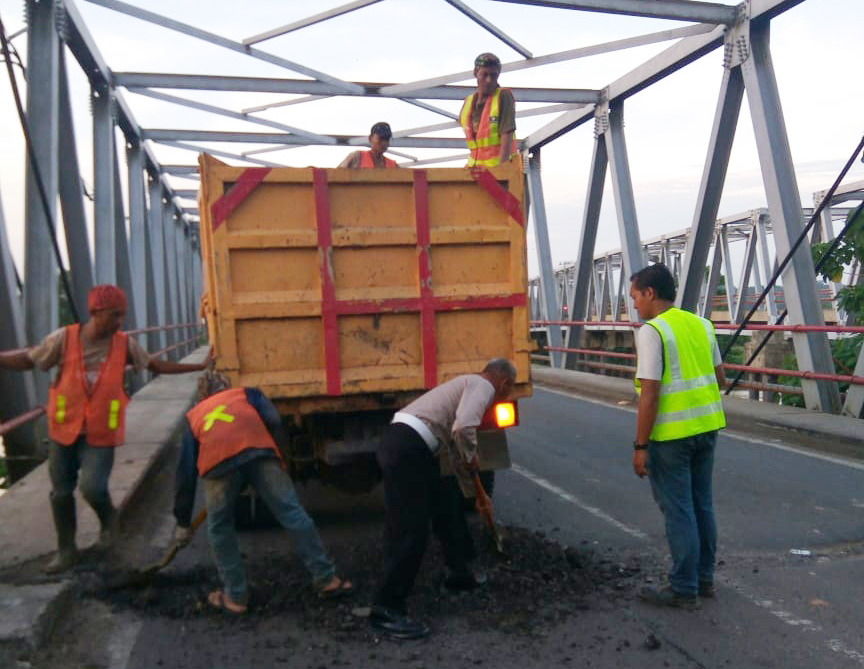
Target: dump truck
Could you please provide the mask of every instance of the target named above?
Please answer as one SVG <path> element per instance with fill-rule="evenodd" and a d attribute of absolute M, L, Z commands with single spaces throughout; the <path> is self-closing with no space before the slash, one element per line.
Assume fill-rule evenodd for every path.
<path fill-rule="evenodd" d="M 288 438 L 283 457 L 295 479 L 317 478 L 348 493 L 369 491 L 381 478 L 374 456 L 378 436 L 396 411 L 435 385 L 464 373 L 478 373 L 489 359 L 502 356 L 513 361 L 517 370 L 513 401 L 531 394 L 529 326 L 522 169 L 520 161 L 491 169 L 349 169 L 233 167 L 205 154 L 200 157 L 200 229 L 205 291 L 203 307 L 218 369 L 236 386 L 257 386 L 273 401 L 281 414 Z M 497 425 L 515 422 L 512 407 L 488 414 L 479 433 L 480 461 L 487 472 L 510 465 L 504 432 Z M 453 466 L 442 457 L 442 470 L 447 474 Z"/>

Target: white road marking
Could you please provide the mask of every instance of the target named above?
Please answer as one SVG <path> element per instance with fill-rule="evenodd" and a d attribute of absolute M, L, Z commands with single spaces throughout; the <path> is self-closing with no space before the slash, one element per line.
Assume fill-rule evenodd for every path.
<path fill-rule="evenodd" d="M 510 469 L 515 472 L 554 494 L 560 498 L 575 505 L 590 514 L 612 525 L 622 531 L 641 540 L 648 540 L 649 536 L 637 529 L 631 527 L 614 518 L 601 510 L 584 502 L 570 493 L 519 465 L 514 463 Z"/>
<path fill-rule="evenodd" d="M 845 646 L 842 641 L 835 639 L 831 639 L 826 644 L 831 650 L 844 655 L 864 666 L 864 653 L 851 649 Z"/>
<path fill-rule="evenodd" d="M 116 626 L 108 641 L 106 650 L 110 660 L 110 666 L 114 669 L 126 669 L 131 658 L 132 652 L 140 632 L 143 626 L 143 622 L 133 620 Z"/>
<path fill-rule="evenodd" d="M 756 445 L 765 446 L 807 457 L 824 461 L 859 470 L 864 471 L 864 463 L 859 461 L 839 456 L 829 455 L 805 449 L 750 437 L 733 430 L 724 430 L 726 434 L 733 438 Z M 623 407 L 611 402 L 586 397 L 577 393 L 535 384 L 536 387 L 544 391 L 583 401 L 633 413 L 637 413 L 635 407 Z"/>

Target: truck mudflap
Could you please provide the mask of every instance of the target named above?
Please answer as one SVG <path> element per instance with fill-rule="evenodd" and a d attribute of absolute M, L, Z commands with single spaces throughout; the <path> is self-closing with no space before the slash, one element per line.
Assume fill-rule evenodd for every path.
<path fill-rule="evenodd" d="M 505 430 L 501 429 L 478 430 L 478 453 L 481 472 L 510 468 L 511 463 Z M 453 475 L 454 471 L 450 456 L 449 448 L 443 448 L 439 457 L 440 467 L 442 475 Z"/>

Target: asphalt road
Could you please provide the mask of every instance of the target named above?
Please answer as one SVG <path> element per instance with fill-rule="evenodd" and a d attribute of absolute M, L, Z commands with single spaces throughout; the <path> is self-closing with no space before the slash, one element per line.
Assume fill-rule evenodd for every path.
<path fill-rule="evenodd" d="M 861 618 L 864 585 L 864 464 L 725 434 L 719 440 L 715 469 L 715 497 L 720 535 L 718 597 L 695 613 L 659 610 L 640 603 L 635 593 L 644 580 L 662 581 L 667 559 L 661 518 L 646 483 L 633 475 L 630 462 L 635 414 L 626 407 L 609 406 L 538 389 L 534 398 L 520 404 L 522 426 L 510 432 L 513 469 L 499 474 L 496 492 L 496 513 L 503 524 L 535 530 L 600 564 L 627 566 L 632 577 L 589 594 L 564 616 L 521 630 L 489 628 L 457 612 L 470 609 L 470 602 L 454 601 L 429 621 L 435 633 L 429 641 L 396 644 L 356 632 L 337 633 L 314 622 L 324 615 L 309 607 L 287 607 L 285 613 L 230 620 L 204 612 L 179 617 L 160 615 L 158 603 L 173 594 L 155 589 L 147 594 L 148 607 L 123 606 L 83 594 L 55 636 L 55 643 L 37 659 L 37 666 L 136 669 L 165 667 L 241 669 L 247 667 L 519 667 L 773 667 L 791 669 L 864 667 L 864 635 Z M 302 494 L 337 560 L 351 566 L 362 588 L 357 600 L 325 615 L 344 615 L 347 629 L 359 629 L 350 610 L 368 603 L 369 580 L 374 580 L 375 564 L 357 564 L 355 546 L 376 541 L 381 531 L 381 495 L 347 498 L 312 486 Z M 114 565 L 147 562 L 170 542 L 171 463 L 153 483 L 137 515 L 128 521 L 128 538 L 113 557 Z M 296 570 L 285 534 L 272 530 L 244 535 L 244 549 L 252 566 L 265 555 Z M 203 532 L 169 569 L 168 574 L 196 574 L 211 561 Z M 553 587 L 526 595 L 525 608 L 545 617 L 558 596 Z M 661 643 L 657 650 L 647 650 L 643 642 L 650 633 Z"/>

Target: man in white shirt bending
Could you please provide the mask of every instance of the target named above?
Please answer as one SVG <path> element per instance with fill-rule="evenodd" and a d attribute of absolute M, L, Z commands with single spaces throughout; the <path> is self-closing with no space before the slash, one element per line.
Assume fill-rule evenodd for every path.
<path fill-rule="evenodd" d="M 480 374 L 462 375 L 437 386 L 397 413 L 383 436 L 377 452 L 378 462 L 383 472 L 386 503 L 388 551 L 384 573 L 372 606 L 369 620 L 373 630 L 394 638 L 407 639 L 421 638 L 429 634 L 429 627 L 406 616 L 406 600 L 412 589 L 426 549 L 430 525 L 441 542 L 453 586 L 468 587 L 474 585 L 474 576 L 467 564 L 469 557 L 465 537 L 470 537 L 462 513 L 452 513 L 452 504 L 455 493 L 441 477 L 438 458 L 443 448 L 447 450 L 464 493 L 470 496 L 470 474 L 478 468 L 477 445 L 477 430 L 485 413 L 494 402 L 506 399 L 512 390 L 516 374 L 515 366 L 507 359 L 492 359 Z"/>

